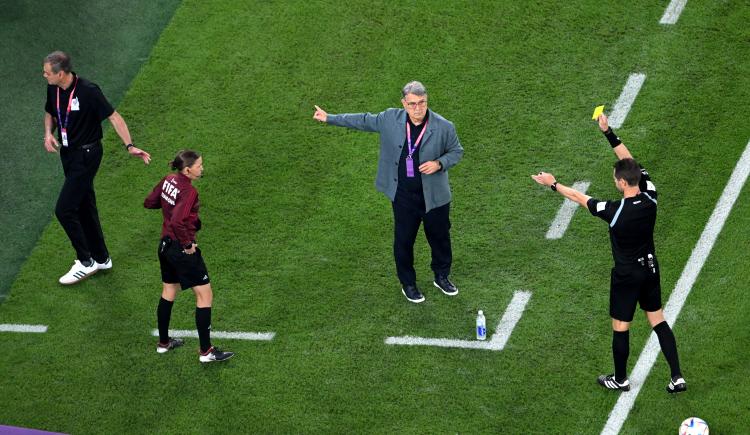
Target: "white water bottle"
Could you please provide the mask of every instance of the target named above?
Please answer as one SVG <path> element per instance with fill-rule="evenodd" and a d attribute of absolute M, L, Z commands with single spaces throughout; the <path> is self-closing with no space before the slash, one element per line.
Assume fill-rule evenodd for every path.
<path fill-rule="evenodd" d="M 486 340 L 486 322 L 485 317 L 482 310 L 479 310 L 476 320 L 476 332 L 477 340 Z"/>

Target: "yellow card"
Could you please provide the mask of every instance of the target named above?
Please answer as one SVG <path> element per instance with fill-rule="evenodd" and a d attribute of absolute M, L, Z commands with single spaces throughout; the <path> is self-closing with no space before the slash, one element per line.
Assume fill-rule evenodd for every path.
<path fill-rule="evenodd" d="M 597 106 L 594 111 L 592 116 L 592 120 L 597 120 L 598 118 L 603 112 L 605 106 L 603 105 L 599 105 L 601 106 Z"/>

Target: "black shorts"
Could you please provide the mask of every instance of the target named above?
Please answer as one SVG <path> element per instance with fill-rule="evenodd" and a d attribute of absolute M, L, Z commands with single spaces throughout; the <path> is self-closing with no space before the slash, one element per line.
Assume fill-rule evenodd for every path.
<path fill-rule="evenodd" d="M 209 284 L 210 280 L 207 271 L 200 249 L 196 248 L 195 254 L 187 254 L 183 252 L 183 248 L 178 243 L 173 241 L 170 238 L 166 237 L 159 242 L 158 254 L 161 270 L 162 282 L 172 284 L 179 283 L 182 289 L 186 289 L 201 285 Z"/>
<path fill-rule="evenodd" d="M 658 265 L 653 270 L 645 266 L 636 265 L 630 266 L 613 268 L 611 272 L 610 301 L 610 316 L 619 321 L 632 322 L 637 304 L 640 304 L 641 309 L 648 312 L 652 312 L 661 309 L 661 298 L 660 277 Z"/>

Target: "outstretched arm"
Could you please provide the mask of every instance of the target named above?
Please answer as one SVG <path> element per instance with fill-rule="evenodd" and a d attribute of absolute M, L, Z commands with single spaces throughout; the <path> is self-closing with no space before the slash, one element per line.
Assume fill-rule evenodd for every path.
<path fill-rule="evenodd" d="M 335 115 L 329 114 L 315 104 L 315 111 L 313 117 L 317 121 L 337 126 L 350 128 L 363 131 L 374 132 L 379 132 L 383 113 L 375 114 L 368 113 L 346 114 L 341 114 Z"/>
<path fill-rule="evenodd" d="M 556 191 L 568 199 L 579 204 L 581 207 L 587 207 L 587 203 L 590 198 L 591 197 L 574 189 L 558 183 L 552 174 L 544 172 L 540 172 L 540 173 L 530 176 L 538 183 L 545 186 L 552 187 L 552 190 Z"/>
<path fill-rule="evenodd" d="M 619 160 L 629 158 L 633 158 L 627 147 L 623 144 L 619 137 L 616 135 L 608 124 L 608 119 L 606 115 L 602 114 L 598 119 L 599 127 L 605 136 L 608 140 L 612 148 Z"/>

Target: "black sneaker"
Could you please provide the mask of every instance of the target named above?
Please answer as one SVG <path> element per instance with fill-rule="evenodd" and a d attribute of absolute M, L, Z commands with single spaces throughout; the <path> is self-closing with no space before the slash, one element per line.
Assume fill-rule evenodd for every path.
<path fill-rule="evenodd" d="M 685 380 L 680 376 L 676 376 L 671 379 L 666 389 L 668 393 L 673 394 L 683 392 L 687 389 Z"/>
<path fill-rule="evenodd" d="M 437 276 L 433 282 L 434 286 L 438 288 L 445 294 L 449 296 L 454 296 L 458 294 L 458 290 L 456 286 L 449 280 L 447 276 Z"/>
<path fill-rule="evenodd" d="M 204 353 L 202 352 L 200 353 L 199 360 L 201 363 L 205 363 L 217 361 L 224 361 L 229 359 L 234 356 L 234 352 L 224 352 L 213 346 L 209 350 Z"/>
<path fill-rule="evenodd" d="M 600 375 L 598 378 L 598 383 L 605 388 L 613 390 L 630 391 L 630 384 L 628 379 L 626 379 L 622 382 L 617 382 L 615 378 L 614 374 L 610 375 Z"/>
<path fill-rule="evenodd" d="M 419 290 L 416 285 L 407 285 L 402 287 L 402 292 L 407 299 L 411 302 L 416 303 L 422 303 L 425 299 Z"/>
<path fill-rule="evenodd" d="M 168 343 L 164 344 L 160 342 L 157 345 L 157 353 L 165 353 L 175 348 L 180 347 L 184 345 L 184 340 L 177 338 L 169 338 Z"/>

